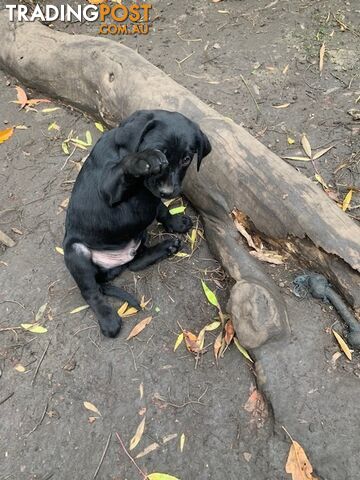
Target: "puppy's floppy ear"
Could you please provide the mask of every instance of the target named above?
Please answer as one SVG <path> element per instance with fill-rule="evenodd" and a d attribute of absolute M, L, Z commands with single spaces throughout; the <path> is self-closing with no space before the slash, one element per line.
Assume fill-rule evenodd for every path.
<path fill-rule="evenodd" d="M 203 133 L 201 129 L 199 129 L 197 140 L 197 171 L 199 171 L 202 160 L 202 159 L 210 153 L 212 149 L 208 137 Z"/>
<path fill-rule="evenodd" d="M 154 114 L 150 111 L 142 110 L 136 112 L 118 126 L 115 136 L 115 141 L 118 146 L 132 152 L 136 152 L 145 135 L 157 125 L 157 123 L 154 119 Z"/>

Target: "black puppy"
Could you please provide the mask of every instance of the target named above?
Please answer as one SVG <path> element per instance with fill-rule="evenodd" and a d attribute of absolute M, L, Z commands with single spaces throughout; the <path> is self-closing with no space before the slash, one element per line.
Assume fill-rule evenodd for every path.
<path fill-rule="evenodd" d="M 113 296 L 139 308 L 138 302 L 128 293 L 115 286 L 107 284 L 126 268 L 137 271 L 176 253 L 181 245 L 180 239 L 167 239 L 152 247 L 145 246 L 146 230 L 155 219 L 162 223 L 168 232 L 187 232 L 192 226 L 191 219 L 185 215 L 171 215 L 160 198 L 172 198 L 178 195 L 187 169 L 196 153 L 198 171 L 202 160 L 211 150 L 209 140 L 196 124 L 178 113 L 161 110 L 144 110 L 136 112 L 114 129 L 105 133 L 95 145 L 76 180 L 67 213 L 64 246 L 65 263 L 79 287 L 83 297 L 94 311 L 98 319 L 102 333 L 109 337 L 115 337 L 120 331 L 122 320 L 114 309 L 106 302 L 104 295 Z"/>

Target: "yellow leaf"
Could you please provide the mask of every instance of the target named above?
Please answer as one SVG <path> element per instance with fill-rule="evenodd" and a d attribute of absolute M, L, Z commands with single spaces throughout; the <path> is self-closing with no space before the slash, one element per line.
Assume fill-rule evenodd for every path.
<path fill-rule="evenodd" d="M 183 432 L 180 437 L 180 451 L 183 452 L 185 441 L 185 435 Z"/>
<path fill-rule="evenodd" d="M 140 305 L 142 309 L 146 309 L 144 308 L 150 303 L 152 299 L 150 297 L 150 299 L 145 301 L 145 297 L 143 295 L 141 299 Z"/>
<path fill-rule="evenodd" d="M 288 457 L 286 465 L 286 472 L 292 474 L 292 480 L 315 480 L 312 475 L 313 469 L 303 449 L 300 444 L 293 440 L 290 448 Z"/>
<path fill-rule="evenodd" d="M 320 175 L 316 173 L 314 177 L 318 183 L 320 183 L 322 185 L 324 189 L 327 189 L 328 187 L 326 183 L 321 176 L 322 175 Z"/>
<path fill-rule="evenodd" d="M 144 417 L 142 421 L 140 423 L 133 438 L 131 439 L 130 443 L 129 450 L 133 450 L 138 444 L 139 443 L 144 432 L 145 427 L 145 423 L 146 417 Z"/>
<path fill-rule="evenodd" d="M 174 351 L 178 350 L 177 349 L 183 341 L 184 339 L 184 334 L 182 333 L 181 332 L 178 336 L 174 346 Z"/>
<path fill-rule="evenodd" d="M 215 295 L 209 288 L 205 283 L 205 282 L 201 280 L 202 287 L 206 297 L 210 304 L 211 304 L 219 308 L 219 304 L 217 299 Z"/>
<path fill-rule="evenodd" d="M 205 331 L 212 331 L 218 328 L 221 324 L 221 322 L 217 321 L 215 321 L 210 324 L 206 325 L 204 328 Z"/>
<path fill-rule="evenodd" d="M 92 136 L 90 131 L 86 131 L 86 141 L 89 146 L 92 145 Z"/>
<path fill-rule="evenodd" d="M 101 416 L 101 414 L 95 405 L 90 402 L 86 401 L 84 402 L 83 403 L 84 407 L 88 410 L 93 412 Z"/>
<path fill-rule="evenodd" d="M 0 130 L 0 144 L 4 143 L 7 140 L 12 136 L 14 132 L 14 128 L 12 126 L 11 128 L 3 129 L 5 130 Z"/>
<path fill-rule="evenodd" d="M 284 68 L 282 72 L 284 75 L 286 74 L 289 68 L 289 64 L 287 64 Z"/>
<path fill-rule="evenodd" d="M 144 389 L 143 384 L 142 382 L 139 386 L 140 395 L 140 399 L 142 399 L 144 394 Z"/>
<path fill-rule="evenodd" d="M 124 314 L 128 307 L 128 302 L 124 302 L 120 307 L 118 310 L 118 315 L 121 316 Z"/>
<path fill-rule="evenodd" d="M 323 149 L 322 149 L 315 153 L 313 157 L 313 160 L 315 160 L 319 158 L 333 148 L 334 148 L 334 145 L 331 146 Z"/>
<path fill-rule="evenodd" d="M 193 228 L 191 233 L 190 240 L 191 250 L 193 251 L 195 246 L 197 235 L 197 229 Z"/>
<path fill-rule="evenodd" d="M 289 137 L 287 139 L 288 144 L 291 145 L 295 143 L 295 140 L 293 138 Z"/>
<path fill-rule="evenodd" d="M 69 155 L 70 152 L 69 151 L 68 145 L 66 141 L 62 142 L 62 148 L 63 152 L 67 155 Z"/>
<path fill-rule="evenodd" d="M 73 314 L 78 313 L 89 308 L 89 305 L 82 305 L 84 306 L 80 306 L 76 308 L 71 311 L 70 310 L 70 314 Z"/>
<path fill-rule="evenodd" d="M 273 105 L 273 108 L 278 109 L 282 109 L 286 108 L 291 104 L 289 103 L 284 103 L 286 104 L 277 105 Z"/>
<path fill-rule="evenodd" d="M 148 475 L 147 479 L 150 480 L 181 480 L 176 477 L 163 473 L 153 473 L 149 475 Z"/>
<path fill-rule="evenodd" d="M 348 346 L 344 340 L 336 331 L 332 329 L 332 333 L 333 333 L 339 345 L 349 360 L 352 360 L 352 355 L 351 351 Z"/>
<path fill-rule="evenodd" d="M 96 121 L 95 126 L 100 132 L 104 132 L 104 127 L 101 123 L 97 122 Z"/>
<path fill-rule="evenodd" d="M 35 317 L 35 323 L 39 323 L 43 317 L 46 309 L 47 307 L 47 303 L 44 303 L 39 309 Z"/>
<path fill-rule="evenodd" d="M 147 447 L 141 452 L 137 455 L 136 456 L 135 458 L 138 459 L 157 449 L 160 445 L 157 443 L 153 443 Z"/>
<path fill-rule="evenodd" d="M 62 255 L 64 255 L 64 250 L 60 247 L 56 246 L 58 247 L 55 247 L 56 252 Z"/>
<path fill-rule="evenodd" d="M 24 125 L 17 125 L 13 128 L 20 130 L 25 130 L 29 128 L 28 126 Z"/>
<path fill-rule="evenodd" d="M 310 159 L 312 156 L 312 152 L 310 143 L 305 134 L 303 134 L 301 138 L 301 143 L 305 153 Z"/>
<path fill-rule="evenodd" d="M 60 107 L 55 107 L 53 108 L 47 108 L 40 111 L 42 113 L 49 113 L 53 112 L 60 109 L 58 108 Z"/>
<path fill-rule="evenodd" d="M 22 373 L 26 371 L 25 367 L 23 365 L 19 364 L 18 364 L 16 365 L 15 365 L 14 369 L 19 372 Z"/>
<path fill-rule="evenodd" d="M 136 314 L 137 312 L 138 314 L 138 310 L 134 307 L 131 307 L 127 309 L 123 315 L 123 317 L 128 317 Z"/>
<path fill-rule="evenodd" d="M 234 340 L 234 343 L 243 356 L 251 362 L 253 363 L 253 361 L 246 349 L 240 345 L 239 341 L 235 336 Z"/>
<path fill-rule="evenodd" d="M 151 316 L 149 317 L 148 317 L 139 322 L 131 331 L 127 339 L 128 340 L 136 336 L 142 331 L 146 328 L 147 325 L 151 322 L 152 318 Z"/>
<path fill-rule="evenodd" d="M 48 128 L 48 131 L 54 130 L 58 130 L 56 131 L 60 130 L 60 129 L 59 125 L 55 122 L 54 122 L 50 124 Z"/>
<path fill-rule="evenodd" d="M 348 208 L 351 202 L 352 198 L 352 194 L 353 192 L 351 188 L 346 195 L 343 201 L 342 208 L 343 211 L 346 211 Z"/>
<path fill-rule="evenodd" d="M 23 329 L 32 333 L 37 333 L 39 334 L 46 333 L 48 329 L 40 325 L 34 323 L 32 324 L 25 323 L 21 324 L 21 326 Z"/>
<path fill-rule="evenodd" d="M 311 159 L 306 157 L 294 156 L 284 156 L 281 158 L 285 159 L 297 161 L 303 161 L 307 162 L 312 160 Z"/>
<path fill-rule="evenodd" d="M 323 69 L 324 64 L 324 60 L 325 48 L 326 48 L 324 43 L 323 43 L 320 48 L 319 55 L 319 67 L 320 75 Z"/>
<path fill-rule="evenodd" d="M 189 257 L 190 255 L 186 253 L 182 252 L 179 252 L 175 254 L 176 257 L 185 258 Z"/>

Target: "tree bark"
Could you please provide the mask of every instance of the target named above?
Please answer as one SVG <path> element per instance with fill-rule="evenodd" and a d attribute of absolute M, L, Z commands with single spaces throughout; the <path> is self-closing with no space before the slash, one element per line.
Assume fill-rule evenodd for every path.
<path fill-rule="evenodd" d="M 99 118 L 109 126 L 116 126 L 121 119 L 140 109 L 165 109 L 180 112 L 197 122 L 209 137 L 213 148 L 211 155 L 205 159 L 199 174 L 191 166 L 185 182 L 184 193 L 203 217 L 208 241 L 213 251 L 236 282 L 232 290 L 229 305 L 240 340 L 245 346 L 253 348 L 270 339 L 281 337 L 289 331 L 286 310 L 276 286 L 264 272 L 260 263 L 248 254 L 247 249 L 228 216 L 235 206 L 249 217 L 255 229 L 262 237 L 287 249 L 298 256 L 314 269 L 324 272 L 356 310 L 360 308 L 360 227 L 332 202 L 320 188 L 273 153 L 231 120 L 219 114 L 132 50 L 110 40 L 80 35 L 70 35 L 55 31 L 38 23 L 10 24 L 5 11 L 0 16 L 0 66 L 15 76 L 25 84 L 71 104 Z"/>

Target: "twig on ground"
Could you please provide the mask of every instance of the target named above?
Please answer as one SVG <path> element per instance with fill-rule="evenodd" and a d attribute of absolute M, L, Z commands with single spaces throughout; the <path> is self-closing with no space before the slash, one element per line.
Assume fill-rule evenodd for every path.
<path fill-rule="evenodd" d="M 95 480 L 98 474 L 105 457 L 106 454 L 111 440 L 112 433 L 110 431 L 108 438 L 102 455 L 100 461 L 92 478 L 92 480 Z"/>
<path fill-rule="evenodd" d="M 50 339 L 39 361 L 34 374 L 33 378 L 31 382 L 31 385 L 33 385 L 35 381 L 37 375 L 40 367 L 42 363 L 50 345 L 51 341 L 51 339 Z"/>
<path fill-rule="evenodd" d="M 128 347 L 131 353 L 133 359 L 133 363 L 134 365 L 135 371 L 139 371 L 138 370 L 135 357 L 131 346 L 127 344 Z"/>
<path fill-rule="evenodd" d="M 0 405 L 1 405 L 11 398 L 14 394 L 16 392 L 11 392 L 13 393 L 8 394 L 4 399 L 0 400 Z"/>
<path fill-rule="evenodd" d="M 172 403 L 168 401 L 164 398 L 157 394 L 155 396 L 156 399 L 161 401 L 172 407 L 177 408 L 183 408 L 188 405 L 195 404 L 199 404 L 203 406 L 206 406 L 206 404 L 202 402 L 201 401 L 201 400 L 206 393 L 208 389 L 208 387 L 207 386 L 205 390 L 197 400 L 190 400 L 182 404 L 178 404 Z"/>
<path fill-rule="evenodd" d="M 256 121 L 258 120 L 259 115 L 261 115 L 261 112 L 258 103 L 253 94 L 251 91 L 251 90 L 242 74 L 240 74 L 240 77 L 247 89 L 252 99 L 253 100 L 257 110 L 257 114 Z"/>
<path fill-rule="evenodd" d="M 73 150 L 70 154 L 66 159 L 63 165 L 60 170 L 62 171 L 66 166 L 68 162 L 73 155 L 76 150 L 76 145 Z"/>
<path fill-rule="evenodd" d="M 28 432 L 25 436 L 25 437 L 29 437 L 32 433 L 36 431 L 39 426 L 40 426 L 44 419 L 47 412 L 48 406 L 48 402 L 47 400 L 45 407 L 45 408 L 40 418 L 40 419 L 31 431 Z"/>
<path fill-rule="evenodd" d="M 147 475 L 142 471 L 133 458 L 129 453 L 126 448 L 119 434 L 117 432 L 115 433 L 118 440 L 125 453 L 135 466 L 139 472 L 142 476 L 144 480 L 148 479 L 147 478 Z"/>
<path fill-rule="evenodd" d="M 8 300 L 4 300 L 0 302 L 0 304 L 7 303 L 13 303 L 18 305 L 25 310 L 26 310 L 25 306 L 19 302 L 18 301 Z"/>

